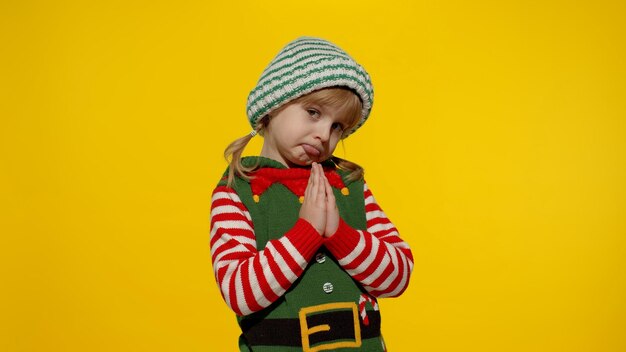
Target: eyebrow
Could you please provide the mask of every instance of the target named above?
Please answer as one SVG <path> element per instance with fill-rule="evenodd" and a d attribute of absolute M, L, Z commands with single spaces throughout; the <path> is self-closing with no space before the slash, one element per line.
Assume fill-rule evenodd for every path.
<path fill-rule="evenodd" d="M 341 117 L 335 120 L 341 123 L 342 124 L 344 128 L 348 128 L 350 125 L 351 119 L 349 118 L 349 114 L 345 113 L 346 114 L 339 114 Z M 323 115 L 327 115 L 328 111 L 329 110 L 325 107 L 329 105 L 320 104 L 315 102 L 311 102 L 306 105 L 315 108 L 321 111 Z"/>

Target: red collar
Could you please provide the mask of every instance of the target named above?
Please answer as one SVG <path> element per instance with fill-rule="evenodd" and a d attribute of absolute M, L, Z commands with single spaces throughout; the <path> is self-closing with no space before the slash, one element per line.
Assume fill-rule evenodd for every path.
<path fill-rule="evenodd" d="M 311 171 L 310 169 L 298 168 L 281 169 L 273 168 L 262 168 L 251 173 L 250 183 L 254 201 L 259 203 L 259 197 L 273 184 L 277 182 L 283 185 L 298 197 L 301 203 L 302 203 L 305 190 L 307 186 Z M 331 186 L 341 190 L 341 194 L 348 195 L 349 193 L 341 177 L 334 168 L 325 167 L 324 172 Z"/>

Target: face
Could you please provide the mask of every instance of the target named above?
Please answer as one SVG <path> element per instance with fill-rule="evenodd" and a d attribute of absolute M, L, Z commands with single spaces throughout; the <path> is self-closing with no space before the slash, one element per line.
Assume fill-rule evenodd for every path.
<path fill-rule="evenodd" d="M 261 155 L 278 161 L 289 167 L 309 165 L 313 162 L 320 162 L 330 158 L 343 134 L 343 130 L 346 125 L 345 116 L 340 116 L 338 108 L 330 106 L 323 106 L 315 104 L 304 105 L 300 103 L 291 103 L 283 109 L 272 115 L 264 133 L 264 142 Z"/>

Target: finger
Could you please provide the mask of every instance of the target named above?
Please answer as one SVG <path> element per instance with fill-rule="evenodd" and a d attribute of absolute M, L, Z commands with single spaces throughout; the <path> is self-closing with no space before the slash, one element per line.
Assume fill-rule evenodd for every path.
<path fill-rule="evenodd" d="M 313 182 L 313 174 L 311 173 L 307 182 L 307 185 L 305 189 L 304 196 L 304 201 L 305 201 L 309 198 L 311 194 L 311 190 Z"/>
<path fill-rule="evenodd" d="M 320 196 L 320 200 L 324 200 L 326 199 L 325 194 L 326 193 L 324 181 L 325 177 L 322 168 L 320 164 L 317 164 L 317 178 L 319 186 L 318 193 L 319 198 Z"/>
<path fill-rule="evenodd" d="M 324 185 L 325 193 L 328 193 L 329 189 L 328 187 L 330 186 L 328 179 L 323 170 L 324 169 L 320 169 L 320 173 L 321 181 Z"/>
<path fill-rule="evenodd" d="M 310 196 L 312 197 L 311 201 L 316 201 L 318 196 L 319 190 L 319 182 L 317 172 L 316 164 L 314 162 L 311 169 L 311 183 L 312 181 L 311 187 L 311 191 Z"/>
<path fill-rule="evenodd" d="M 324 178 L 325 184 L 325 188 L 327 200 L 328 204 L 333 207 L 336 207 L 336 205 L 334 193 L 332 187 L 329 182 L 327 178 L 326 177 Z"/>

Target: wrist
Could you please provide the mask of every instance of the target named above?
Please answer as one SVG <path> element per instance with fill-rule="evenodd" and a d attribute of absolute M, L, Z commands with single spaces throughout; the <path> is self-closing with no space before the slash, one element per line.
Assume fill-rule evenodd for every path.
<path fill-rule="evenodd" d="M 361 236 L 358 231 L 349 225 L 340 218 L 338 229 L 331 237 L 324 239 L 324 244 L 336 258 L 342 258 L 354 251 L 359 242 Z"/>
<path fill-rule="evenodd" d="M 344 227 L 346 225 L 340 216 L 337 222 L 337 223 L 332 226 L 325 231 L 324 237 L 328 239 L 329 238 L 340 232 L 343 223 Z"/>
<path fill-rule="evenodd" d="M 291 230 L 286 233 L 285 235 L 294 246 L 302 255 L 305 259 L 310 260 L 321 245 L 323 244 L 324 240 L 319 234 L 317 230 L 307 220 L 300 218 L 294 225 Z"/>
<path fill-rule="evenodd" d="M 300 220 L 307 223 L 311 228 L 313 228 L 318 235 L 323 236 L 324 234 L 324 228 L 321 228 L 321 229 L 315 226 L 313 222 L 308 219 L 304 217 L 300 216 L 299 219 Z"/>

